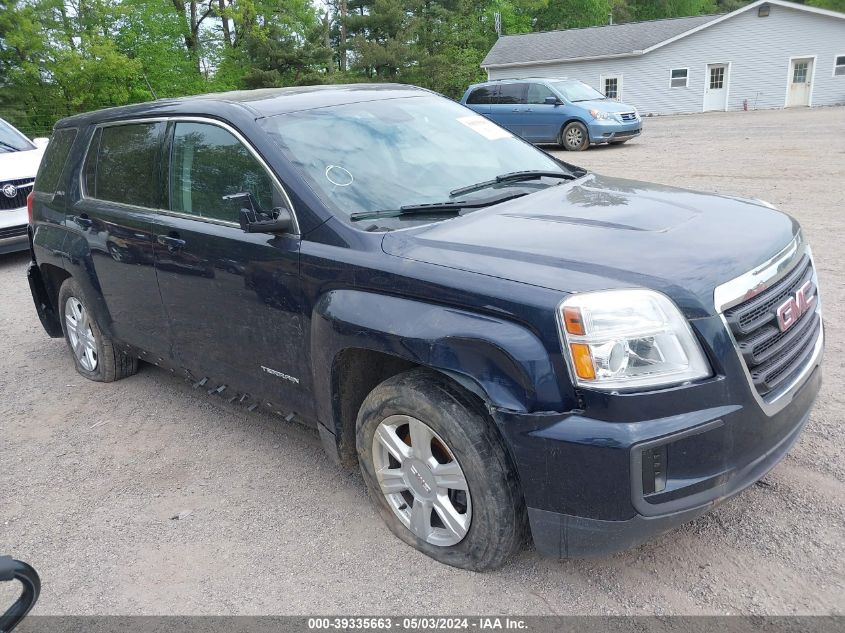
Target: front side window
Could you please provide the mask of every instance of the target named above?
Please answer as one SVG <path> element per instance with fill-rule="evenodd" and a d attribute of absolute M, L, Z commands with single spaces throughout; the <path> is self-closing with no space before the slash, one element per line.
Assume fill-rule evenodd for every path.
<path fill-rule="evenodd" d="M 680 69 L 671 69 L 671 88 L 688 87 L 688 68 L 682 68 Z"/>
<path fill-rule="evenodd" d="M 271 116 L 259 121 L 327 206 L 341 218 L 353 213 L 398 210 L 404 205 L 478 199 L 548 186 L 535 181 L 519 186 L 510 186 L 501 191 L 487 189 L 454 197 L 451 191 L 511 172 L 523 170 L 548 170 L 563 173 L 567 171 L 549 156 L 486 119 L 449 100 L 434 96 L 421 96 L 332 106 Z M 391 228 L 414 219 L 416 215 L 390 220 Z"/>
<path fill-rule="evenodd" d="M 111 125 L 102 127 L 92 137 L 83 171 L 86 195 L 101 200 L 149 208 L 158 208 L 162 205 L 160 179 L 161 143 L 165 128 L 162 122 Z"/>
<path fill-rule="evenodd" d="M 527 98 L 527 104 L 545 104 L 545 100 L 549 97 L 556 98 L 549 88 L 541 84 L 532 83 L 528 85 Z"/>
<path fill-rule="evenodd" d="M 72 145 L 77 135 L 77 130 L 73 128 L 67 128 L 56 131 L 47 147 L 39 168 L 35 183 L 35 191 L 52 194 L 56 192 Z"/>
<path fill-rule="evenodd" d="M 526 84 L 518 83 L 514 83 L 512 84 L 503 84 L 499 86 L 498 96 L 495 98 L 494 103 L 505 104 L 524 104 L 525 102 Z"/>
<path fill-rule="evenodd" d="M 845 76 L 845 55 L 839 55 L 841 56 L 836 56 L 835 60 L 834 71 L 834 75 L 841 75 Z"/>
<path fill-rule="evenodd" d="M 231 132 L 211 123 L 176 122 L 171 150 L 170 189 L 170 207 L 172 211 L 200 217 L 237 223 L 239 210 L 250 204 L 242 199 L 228 200 L 223 198 L 238 193 L 251 193 L 262 209 L 268 212 L 276 207 L 283 207 L 282 197 L 266 170 L 244 145 Z"/>
<path fill-rule="evenodd" d="M 15 128 L 0 118 L 0 154 L 21 151 L 26 151 L 36 149 L 35 145 Z"/>
<path fill-rule="evenodd" d="M 576 80 L 559 81 L 551 82 L 551 86 L 556 90 L 569 102 L 575 102 L 605 99 L 605 95 L 580 81 Z"/>

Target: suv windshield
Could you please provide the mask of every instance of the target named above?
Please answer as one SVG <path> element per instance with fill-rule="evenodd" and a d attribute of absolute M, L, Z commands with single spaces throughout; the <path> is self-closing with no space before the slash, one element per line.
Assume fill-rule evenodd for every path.
<path fill-rule="evenodd" d="M 20 151 L 26 151 L 35 149 L 35 147 L 26 137 L 13 127 L 0 118 L 0 153 L 8 153 Z"/>
<path fill-rule="evenodd" d="M 592 100 L 604 100 L 606 96 L 584 83 L 576 80 L 568 80 L 566 81 L 553 81 L 548 83 L 555 89 L 568 101 L 573 102 Z"/>
<path fill-rule="evenodd" d="M 261 120 L 262 126 L 286 152 L 327 206 L 343 216 L 400 209 L 404 206 L 458 200 L 491 198 L 490 189 L 456 198 L 450 192 L 515 171 L 537 171 L 567 173 L 564 167 L 544 153 L 468 109 L 441 97 L 425 96 L 355 103 L 276 115 Z M 528 182 L 504 182 L 496 186 L 507 187 L 510 194 L 517 188 L 537 189 L 561 182 L 559 178 Z"/>

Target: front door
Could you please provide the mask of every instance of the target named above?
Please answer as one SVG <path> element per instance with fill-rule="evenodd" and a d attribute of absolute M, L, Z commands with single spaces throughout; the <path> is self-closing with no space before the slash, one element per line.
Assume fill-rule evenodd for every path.
<path fill-rule="evenodd" d="M 545 85 L 538 83 L 529 83 L 527 91 L 526 105 L 522 107 L 525 113 L 522 130 L 524 139 L 537 143 L 556 143 L 564 120 L 564 115 L 563 111 L 565 106 L 546 103 L 547 98 L 556 98 L 553 92 Z"/>
<path fill-rule="evenodd" d="M 704 103 L 704 111 L 718 110 L 723 111 L 727 109 L 727 93 L 729 78 L 728 74 L 729 70 L 727 64 L 709 64 L 707 67 Z"/>
<path fill-rule="evenodd" d="M 786 106 L 790 107 L 809 106 L 812 87 L 813 63 L 815 61 L 811 58 L 790 59 L 790 68 L 787 101 Z"/>
<path fill-rule="evenodd" d="M 299 270 L 300 236 L 291 234 L 245 233 L 238 224 L 239 209 L 251 203 L 242 199 L 223 199 L 233 194 L 249 192 L 264 211 L 286 206 L 286 199 L 268 171 L 240 139 L 229 130 L 211 122 L 179 121 L 170 124 L 169 212 L 158 215 L 153 227 L 156 268 L 163 302 L 170 320 L 176 358 L 199 380 L 208 376 L 207 388 L 226 386 L 221 395 L 230 397 L 246 391 L 254 402 L 270 401 L 282 410 L 307 411 L 310 376 L 305 358 Z"/>

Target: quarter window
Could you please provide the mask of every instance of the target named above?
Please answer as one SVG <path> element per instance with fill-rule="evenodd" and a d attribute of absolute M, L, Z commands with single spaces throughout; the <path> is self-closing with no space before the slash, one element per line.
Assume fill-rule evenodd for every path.
<path fill-rule="evenodd" d="M 87 195 L 102 200 L 150 208 L 161 207 L 161 193 L 159 173 L 161 141 L 165 127 L 163 122 L 113 125 L 103 127 L 93 136 L 84 168 L 85 191 Z"/>
<path fill-rule="evenodd" d="M 525 104 L 526 83 L 511 83 L 509 84 L 501 84 L 499 87 L 499 92 L 497 97 L 495 98 L 494 103 L 505 104 Z"/>
<path fill-rule="evenodd" d="M 471 92 L 467 100 L 467 104 L 488 104 L 491 102 L 491 98 L 493 91 L 490 87 L 480 87 Z"/>
<path fill-rule="evenodd" d="M 201 217 L 237 223 L 239 210 L 249 204 L 242 199 L 224 200 L 224 196 L 248 192 L 252 194 L 265 212 L 283 206 L 282 198 L 268 173 L 244 145 L 233 134 L 218 126 L 204 123 L 178 122 L 174 131 L 170 177 L 170 203 L 172 211 Z"/>
<path fill-rule="evenodd" d="M 688 68 L 683 68 L 681 69 L 671 69 L 671 88 L 684 87 L 688 87 Z"/>
<path fill-rule="evenodd" d="M 35 191 L 53 194 L 58 188 L 67 158 L 78 131 L 74 128 L 60 129 L 54 134 L 48 146 L 39 168 L 35 183 Z"/>
<path fill-rule="evenodd" d="M 845 76 L 845 55 L 840 55 L 835 58 L 834 75 L 841 75 Z"/>
<path fill-rule="evenodd" d="M 545 104 L 545 99 L 549 97 L 555 98 L 555 96 L 548 87 L 541 84 L 535 84 L 533 83 L 528 85 L 527 96 L 527 104 Z"/>

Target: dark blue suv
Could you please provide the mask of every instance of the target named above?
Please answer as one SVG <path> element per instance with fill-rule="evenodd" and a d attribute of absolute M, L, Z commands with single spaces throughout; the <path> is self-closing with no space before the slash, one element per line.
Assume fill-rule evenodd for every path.
<path fill-rule="evenodd" d="M 441 562 L 478 571 L 498 565 L 521 546 L 528 528 L 539 552 L 556 557 L 606 555 L 691 519 L 765 475 L 784 455 L 803 429 L 820 385 L 823 332 L 813 257 L 796 221 L 763 203 L 605 177 L 562 163 L 463 106 L 424 90 L 396 85 L 355 85 L 237 92 L 127 106 L 60 120 L 30 195 L 30 288 L 47 334 L 65 338 L 78 372 L 91 380 L 109 382 L 132 375 L 141 361 L 161 366 L 215 396 L 314 425 L 328 454 L 342 465 L 360 468 L 377 510 L 396 536 Z"/>
<path fill-rule="evenodd" d="M 470 86 L 462 98 L 461 103 L 532 143 L 545 144 L 558 144 L 568 151 L 583 151 L 593 144 L 621 144 L 641 134 L 643 121 L 635 108 L 611 99 L 578 80 L 562 78 L 524 79 L 491 81 Z"/>

